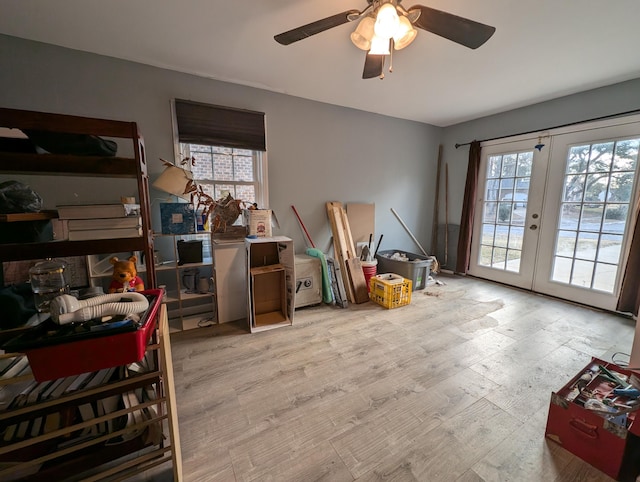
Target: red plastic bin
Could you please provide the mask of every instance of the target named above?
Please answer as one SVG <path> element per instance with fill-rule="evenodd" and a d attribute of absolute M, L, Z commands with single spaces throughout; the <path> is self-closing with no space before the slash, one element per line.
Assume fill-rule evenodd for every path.
<path fill-rule="evenodd" d="M 132 331 L 110 335 L 97 334 L 95 337 L 35 348 L 16 350 L 26 354 L 35 379 L 39 382 L 91 372 L 106 368 L 129 364 L 139 361 L 144 357 L 149 339 L 156 326 L 158 310 L 162 300 L 163 290 L 159 289 L 152 289 L 141 292 L 149 298 L 149 306 L 139 328 Z M 11 343 L 4 349 L 11 349 Z"/>

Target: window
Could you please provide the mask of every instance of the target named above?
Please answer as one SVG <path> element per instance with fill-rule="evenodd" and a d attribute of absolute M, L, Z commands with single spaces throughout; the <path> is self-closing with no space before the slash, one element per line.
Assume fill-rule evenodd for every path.
<path fill-rule="evenodd" d="M 264 123 L 264 113 L 175 99 L 175 114 L 180 160 L 187 158 L 192 159 L 191 166 L 184 166 L 192 171 L 195 181 L 202 186 L 204 192 L 216 201 L 230 195 L 235 199 L 257 204 L 261 208 L 268 208 L 265 128 Z"/>
<path fill-rule="evenodd" d="M 260 208 L 266 205 L 263 186 L 264 172 L 263 153 L 255 150 L 195 144 L 180 144 L 181 152 L 184 156 L 193 159 L 191 169 L 194 179 L 202 186 L 205 193 L 216 200 L 224 198 L 229 194 L 235 199 L 241 200 L 249 203 L 257 203 Z"/>

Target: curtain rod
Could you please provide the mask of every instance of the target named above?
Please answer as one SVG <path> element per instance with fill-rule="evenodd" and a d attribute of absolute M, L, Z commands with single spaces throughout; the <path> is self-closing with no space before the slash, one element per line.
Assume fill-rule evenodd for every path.
<path fill-rule="evenodd" d="M 481 140 L 478 142 L 485 142 L 502 139 L 544 131 L 549 130 L 572 126 L 584 123 L 624 116 L 633 114 L 640 113 L 640 109 L 636 109 L 630 111 L 598 117 L 571 123 L 564 124 L 551 127 L 544 129 L 540 129 L 502 136 L 486 139 Z M 456 149 L 460 147 L 469 145 L 473 142 L 459 143 L 454 144 Z"/>

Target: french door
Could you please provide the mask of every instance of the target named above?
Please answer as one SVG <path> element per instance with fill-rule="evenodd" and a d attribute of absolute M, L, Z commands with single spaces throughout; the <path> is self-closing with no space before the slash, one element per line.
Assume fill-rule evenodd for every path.
<path fill-rule="evenodd" d="M 470 274 L 597 307 L 613 310 L 616 305 L 628 251 L 630 225 L 635 216 L 637 201 L 638 153 L 640 145 L 640 116 L 623 120 L 600 122 L 582 126 L 580 130 L 559 129 L 544 136 L 483 144 L 478 193 L 476 204 Z"/>

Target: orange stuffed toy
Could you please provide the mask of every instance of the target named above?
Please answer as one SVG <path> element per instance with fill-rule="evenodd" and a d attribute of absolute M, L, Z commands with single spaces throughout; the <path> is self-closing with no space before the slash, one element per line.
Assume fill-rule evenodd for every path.
<path fill-rule="evenodd" d="M 120 260 L 116 257 L 111 257 L 110 262 L 113 266 L 112 280 L 109 287 L 109 293 L 118 293 L 144 290 L 144 282 L 137 274 L 136 264 L 137 260 L 137 256 L 132 256 L 127 260 Z"/>

